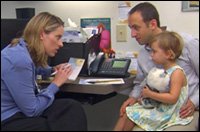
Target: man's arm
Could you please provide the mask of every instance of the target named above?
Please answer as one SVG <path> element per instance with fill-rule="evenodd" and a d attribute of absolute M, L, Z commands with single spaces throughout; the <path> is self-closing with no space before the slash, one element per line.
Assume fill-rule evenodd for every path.
<path fill-rule="evenodd" d="M 189 41 L 187 47 L 189 56 L 191 63 L 191 65 L 193 69 L 195 74 L 193 76 L 192 75 L 190 79 L 194 80 L 192 81 L 196 80 L 196 82 L 193 82 L 197 85 L 192 89 L 189 89 L 190 96 L 190 100 L 192 101 L 196 108 L 199 106 L 199 40 L 195 38 L 194 38 L 190 40 Z"/>
<path fill-rule="evenodd" d="M 133 90 L 130 92 L 129 97 L 135 97 L 136 99 L 140 97 L 141 92 L 144 86 L 146 85 L 145 76 L 143 73 L 143 71 L 141 69 L 140 65 L 138 65 L 137 70 L 137 74 L 136 78 L 133 83 L 134 85 Z"/>
<path fill-rule="evenodd" d="M 184 48 L 182 52 L 182 55 L 178 61 L 178 63 L 184 70 L 186 74 L 188 80 L 189 90 L 189 98 L 186 104 L 180 110 L 180 116 L 181 118 L 185 118 L 194 114 L 195 108 L 199 107 L 199 40 L 195 38 L 191 35 L 180 33 L 182 37 L 184 40 Z"/>

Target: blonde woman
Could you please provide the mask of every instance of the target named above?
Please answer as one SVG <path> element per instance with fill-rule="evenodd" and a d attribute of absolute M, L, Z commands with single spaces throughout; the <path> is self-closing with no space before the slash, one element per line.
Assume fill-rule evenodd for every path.
<path fill-rule="evenodd" d="M 62 67 L 67 64 L 61 64 L 53 68 L 47 65 L 47 58 L 55 56 L 59 48 L 63 46 L 62 41 L 62 37 L 64 30 L 64 24 L 62 20 L 58 17 L 47 12 L 42 12 L 32 18 L 26 26 L 23 33 L 22 37 L 14 39 L 8 46 L 1 51 L 1 130 L 29 131 L 33 130 L 40 131 L 48 131 L 87 130 L 87 123 L 85 114 L 83 109 L 81 105 L 77 102 L 73 100 L 69 99 L 55 99 L 54 95 L 59 91 L 59 87 L 67 80 L 72 71 L 70 67 L 65 69 Z M 40 74 L 44 77 L 50 76 L 51 72 L 57 70 L 57 74 L 52 82 L 48 87 L 44 89 L 39 92 L 37 88 L 36 79 L 36 75 Z"/>

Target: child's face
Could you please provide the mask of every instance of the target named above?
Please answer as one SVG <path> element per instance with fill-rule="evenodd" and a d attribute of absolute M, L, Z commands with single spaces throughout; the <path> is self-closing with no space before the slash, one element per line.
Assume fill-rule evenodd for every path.
<path fill-rule="evenodd" d="M 152 50 L 151 56 L 153 61 L 154 61 L 155 64 L 165 64 L 165 63 L 167 59 L 166 52 L 158 46 L 158 43 L 160 42 L 156 41 L 154 42 L 153 42 L 151 46 Z"/>

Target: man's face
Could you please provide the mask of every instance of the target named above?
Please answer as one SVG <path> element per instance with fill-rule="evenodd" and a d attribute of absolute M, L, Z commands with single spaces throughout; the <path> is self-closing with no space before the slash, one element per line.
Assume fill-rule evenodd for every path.
<path fill-rule="evenodd" d="M 135 12 L 128 17 L 128 23 L 131 30 L 131 37 L 135 38 L 137 42 L 141 45 L 147 44 L 152 36 L 152 31 L 146 23 L 144 22 L 140 12 L 136 12 L 138 11 Z"/>

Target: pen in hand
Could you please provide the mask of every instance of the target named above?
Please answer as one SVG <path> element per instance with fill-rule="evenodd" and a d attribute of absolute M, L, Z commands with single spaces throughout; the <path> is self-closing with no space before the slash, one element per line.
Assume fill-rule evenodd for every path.
<path fill-rule="evenodd" d="M 63 67 L 62 69 L 64 69 L 72 65 L 68 63 L 68 64 Z M 56 71 L 52 73 L 51 76 L 55 75 L 57 72 L 58 71 Z"/>

